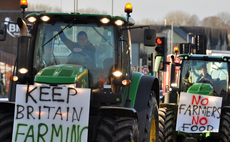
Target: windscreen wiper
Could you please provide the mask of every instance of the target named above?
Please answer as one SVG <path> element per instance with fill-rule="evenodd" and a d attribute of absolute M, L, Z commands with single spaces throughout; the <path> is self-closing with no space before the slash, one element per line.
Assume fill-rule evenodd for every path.
<path fill-rule="evenodd" d="M 51 41 L 56 37 L 62 33 L 66 28 L 70 28 L 75 24 L 74 21 L 76 20 L 71 21 L 68 25 L 67 25 L 60 31 L 51 38 L 45 43 L 41 46 L 43 47 Z"/>

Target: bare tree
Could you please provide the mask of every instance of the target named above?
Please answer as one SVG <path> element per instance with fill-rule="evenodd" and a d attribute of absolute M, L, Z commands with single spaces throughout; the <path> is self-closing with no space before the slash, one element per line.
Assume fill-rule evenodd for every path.
<path fill-rule="evenodd" d="M 135 21 L 136 25 L 162 25 L 163 23 L 163 21 L 159 21 L 151 20 L 147 18 L 144 19 Z"/>
<path fill-rule="evenodd" d="M 47 5 L 41 4 L 37 4 L 39 5 L 29 5 L 27 9 L 27 11 L 39 11 L 54 12 L 61 12 L 61 9 L 57 7 L 52 7 Z"/>
<path fill-rule="evenodd" d="M 199 26 L 200 25 L 200 21 L 197 15 L 193 15 L 189 18 L 188 25 L 189 26 Z"/>
<path fill-rule="evenodd" d="M 219 19 L 219 26 L 230 26 L 230 13 L 226 12 L 221 12 L 217 14 L 217 16 Z"/>
<path fill-rule="evenodd" d="M 181 11 L 177 10 L 179 11 L 170 12 L 167 14 L 166 14 L 165 18 L 167 21 L 167 23 L 171 23 L 174 22 L 174 25 L 183 26 L 187 26 L 189 25 L 190 15 L 189 13 Z"/>
<path fill-rule="evenodd" d="M 205 27 L 218 27 L 219 25 L 219 21 L 220 21 L 219 17 L 215 16 L 210 16 L 212 17 L 207 17 L 202 20 L 201 25 Z"/>

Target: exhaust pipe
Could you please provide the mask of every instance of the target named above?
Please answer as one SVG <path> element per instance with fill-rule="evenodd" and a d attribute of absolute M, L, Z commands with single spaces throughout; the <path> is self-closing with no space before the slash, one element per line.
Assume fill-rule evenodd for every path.
<path fill-rule="evenodd" d="M 20 29 L 20 36 L 18 38 L 17 56 L 17 69 L 16 73 L 18 77 L 18 83 L 23 84 L 25 84 L 27 82 L 27 78 L 26 78 L 28 70 L 29 60 L 29 52 L 28 48 L 29 38 L 27 35 L 27 27 L 26 23 L 23 19 L 19 18 L 17 19 L 17 23 Z"/>

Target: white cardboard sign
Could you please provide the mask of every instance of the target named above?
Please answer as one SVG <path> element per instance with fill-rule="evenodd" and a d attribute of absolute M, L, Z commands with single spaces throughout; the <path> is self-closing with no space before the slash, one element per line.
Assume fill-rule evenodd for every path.
<path fill-rule="evenodd" d="M 17 85 L 16 92 L 15 114 L 14 119 L 13 137 L 12 142 L 37 142 L 39 141 L 56 142 L 60 141 L 67 142 L 77 141 L 82 142 L 87 142 L 88 132 L 89 106 L 90 104 L 90 89 L 76 88 L 59 87 L 53 86 L 52 87 L 46 86 L 38 86 L 30 85 L 29 89 L 27 94 L 27 85 Z"/>
<path fill-rule="evenodd" d="M 194 94 L 182 92 L 181 91 L 180 98 L 178 109 L 177 118 L 176 130 L 178 131 L 190 133 L 194 133 L 213 132 L 218 132 L 219 130 L 220 117 L 221 113 L 222 97 L 203 95 Z"/>

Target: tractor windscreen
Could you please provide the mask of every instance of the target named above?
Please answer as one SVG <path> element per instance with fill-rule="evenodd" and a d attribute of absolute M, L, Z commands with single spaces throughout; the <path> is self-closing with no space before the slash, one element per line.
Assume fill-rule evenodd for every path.
<path fill-rule="evenodd" d="M 38 31 L 36 37 L 35 49 L 34 56 L 34 70 L 38 71 L 45 67 L 53 65 L 64 64 L 72 64 L 83 65 L 87 69 L 95 70 L 93 69 L 110 70 L 107 68 L 113 66 L 114 62 L 115 54 L 114 49 L 115 45 L 114 38 L 114 26 L 101 26 L 99 27 L 95 24 L 79 24 L 71 23 L 57 22 L 54 24 L 41 23 L 38 27 Z"/>
<path fill-rule="evenodd" d="M 188 88 L 194 84 L 197 83 L 208 83 L 212 85 L 214 90 L 214 94 L 219 95 L 221 95 L 221 92 L 226 92 L 228 89 L 228 75 L 229 77 L 228 70 L 228 66 L 227 62 L 212 61 L 196 60 L 184 60 L 183 62 L 182 69 L 181 78 L 182 76 L 181 90 L 183 92 L 187 92 Z"/>

